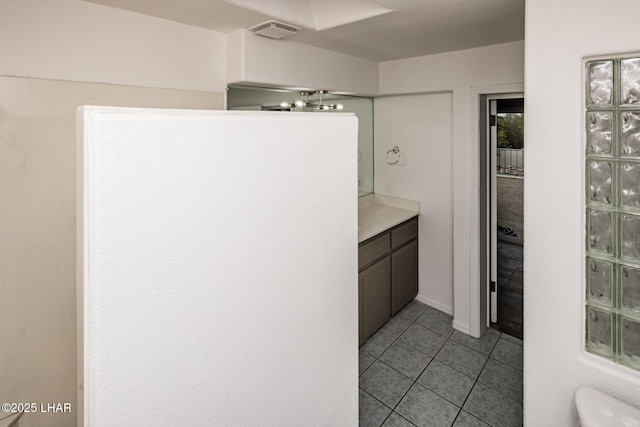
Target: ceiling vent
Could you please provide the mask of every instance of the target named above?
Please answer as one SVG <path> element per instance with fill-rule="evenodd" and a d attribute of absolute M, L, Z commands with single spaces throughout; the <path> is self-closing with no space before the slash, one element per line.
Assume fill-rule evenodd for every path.
<path fill-rule="evenodd" d="M 248 29 L 258 35 L 274 39 L 280 39 L 297 33 L 301 28 L 288 24 L 272 20 L 257 25 Z"/>

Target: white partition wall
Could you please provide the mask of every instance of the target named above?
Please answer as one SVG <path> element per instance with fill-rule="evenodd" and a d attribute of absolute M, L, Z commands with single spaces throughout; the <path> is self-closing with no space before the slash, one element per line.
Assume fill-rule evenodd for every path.
<path fill-rule="evenodd" d="M 357 121 L 353 115 L 327 114 L 149 110 L 85 107 L 79 111 L 78 223 L 79 383 L 79 425 L 103 426 L 234 425 L 356 426 L 358 418 L 357 237 Z"/>

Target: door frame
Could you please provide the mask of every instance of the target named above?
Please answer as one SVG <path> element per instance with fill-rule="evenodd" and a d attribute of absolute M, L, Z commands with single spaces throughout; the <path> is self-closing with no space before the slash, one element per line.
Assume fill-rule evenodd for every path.
<path fill-rule="evenodd" d="M 523 84 L 509 84 L 505 85 L 478 86 L 471 88 L 471 116 L 472 123 L 470 127 L 472 140 L 477 141 L 471 154 L 472 173 L 471 178 L 474 182 L 473 188 L 478 190 L 472 192 L 470 234 L 472 240 L 469 244 L 470 275 L 469 326 L 469 334 L 477 338 L 481 337 L 490 324 L 489 319 L 488 295 L 489 288 L 482 272 L 486 275 L 487 262 L 486 255 L 482 258 L 482 246 L 481 241 L 483 233 L 486 239 L 486 227 L 482 226 L 482 200 L 486 198 L 486 188 L 484 193 L 482 192 L 481 171 L 481 138 L 486 137 L 486 127 L 481 131 L 483 120 L 482 111 L 486 109 L 486 96 L 524 97 L 526 106 L 526 97 Z"/>
<path fill-rule="evenodd" d="M 494 104 L 495 110 L 491 107 L 492 103 L 502 99 L 524 99 L 524 93 L 512 94 L 486 95 L 482 96 L 486 103 L 484 110 L 484 117 L 483 122 L 487 131 L 481 134 L 481 149 L 487 160 L 481 159 L 481 178 L 488 180 L 488 185 L 480 186 L 483 190 L 481 204 L 481 220 L 485 228 L 481 230 L 481 272 L 486 265 L 487 273 L 480 278 L 487 281 L 487 286 L 493 285 L 495 292 L 488 290 L 488 324 L 497 322 L 498 295 L 497 258 L 497 196 L 498 198 L 496 165 L 497 141 L 492 131 L 491 116 L 497 117 L 498 111 L 497 105 Z M 496 127 L 495 132 L 497 132 L 497 122 Z"/>

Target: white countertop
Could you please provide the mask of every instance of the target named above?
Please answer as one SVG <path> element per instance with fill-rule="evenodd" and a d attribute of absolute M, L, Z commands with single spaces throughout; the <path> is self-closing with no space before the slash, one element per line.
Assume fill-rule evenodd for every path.
<path fill-rule="evenodd" d="M 419 203 L 420 202 L 375 194 L 370 194 L 359 198 L 358 231 L 358 239 L 359 243 L 364 241 L 390 228 L 418 215 L 420 210 Z"/>

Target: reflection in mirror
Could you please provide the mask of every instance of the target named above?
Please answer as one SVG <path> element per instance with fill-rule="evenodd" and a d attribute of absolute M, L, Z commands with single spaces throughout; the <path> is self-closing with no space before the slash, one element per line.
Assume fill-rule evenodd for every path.
<path fill-rule="evenodd" d="M 352 112 L 358 117 L 358 195 L 362 196 L 373 192 L 373 98 L 341 95 L 315 91 L 305 92 L 268 88 L 246 87 L 235 86 L 228 89 L 227 98 L 227 110 L 279 111 L 317 112 Z"/>

